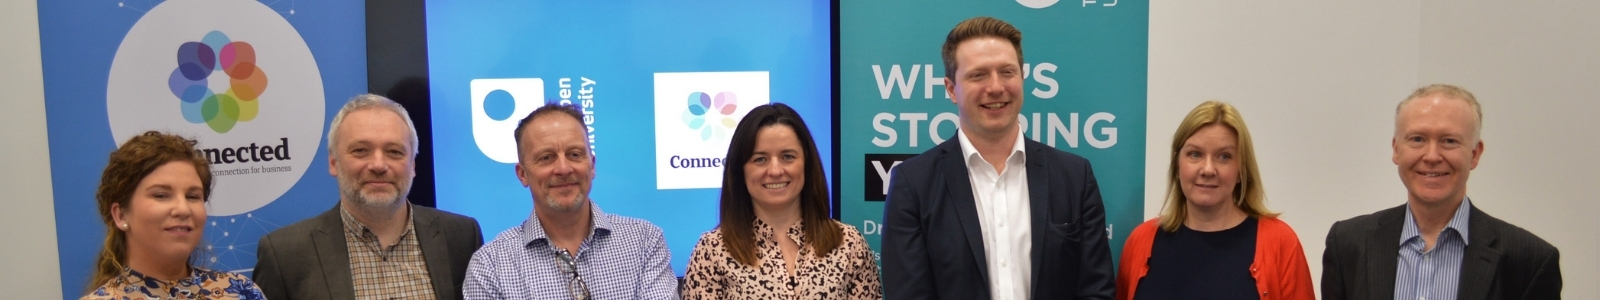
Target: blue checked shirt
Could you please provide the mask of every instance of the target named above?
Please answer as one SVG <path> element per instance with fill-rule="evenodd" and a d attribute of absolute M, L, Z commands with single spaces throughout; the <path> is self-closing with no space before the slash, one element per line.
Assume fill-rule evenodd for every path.
<path fill-rule="evenodd" d="M 678 299 L 676 278 L 670 266 L 670 254 L 660 228 L 644 220 L 602 213 L 591 201 L 593 232 L 582 242 L 576 255 L 578 271 L 594 299 Z M 542 226 L 536 216 L 531 216 L 519 226 L 506 230 L 476 252 L 470 261 L 463 289 L 464 299 L 573 299 L 568 290 L 571 274 L 559 271 L 556 248 L 550 243 Z"/>
<path fill-rule="evenodd" d="M 1394 299 L 1401 300 L 1418 299 L 1422 300 L 1441 299 L 1457 299 L 1459 280 L 1464 253 L 1468 238 L 1468 216 L 1470 212 L 1470 199 L 1464 199 L 1446 226 L 1436 239 L 1434 249 L 1424 251 L 1425 245 L 1409 206 L 1406 211 L 1404 227 L 1401 236 Z"/>

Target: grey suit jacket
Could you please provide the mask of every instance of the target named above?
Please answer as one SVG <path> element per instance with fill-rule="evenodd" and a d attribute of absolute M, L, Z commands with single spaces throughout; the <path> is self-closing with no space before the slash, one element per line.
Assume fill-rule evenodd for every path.
<path fill-rule="evenodd" d="M 1469 241 L 1463 255 L 1458 293 L 1458 299 L 1559 299 L 1562 285 L 1558 249 L 1528 231 L 1490 216 L 1473 206 L 1470 210 L 1468 223 Z M 1323 300 L 1356 299 L 1391 299 L 1394 294 L 1400 235 L 1404 227 L 1405 205 L 1338 222 L 1333 225 L 1327 236 L 1321 283 Z"/>
<path fill-rule="evenodd" d="M 305 299 L 355 299 L 353 283 L 343 224 L 337 204 L 333 209 L 319 215 L 276 230 L 260 239 L 257 252 L 258 261 L 251 277 L 262 290 L 267 299 L 282 300 Z M 422 251 L 437 300 L 462 299 L 462 285 L 471 256 L 483 243 L 482 233 L 476 220 L 472 218 L 421 206 L 412 205 L 413 228 Z"/>

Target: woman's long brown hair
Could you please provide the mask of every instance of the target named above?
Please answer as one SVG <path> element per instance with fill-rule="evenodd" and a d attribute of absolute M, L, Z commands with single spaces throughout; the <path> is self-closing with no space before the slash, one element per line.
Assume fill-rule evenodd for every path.
<path fill-rule="evenodd" d="M 759 256 L 755 242 L 754 223 L 755 219 L 754 204 L 745 180 L 744 164 L 749 161 L 754 150 L 758 134 L 761 129 L 780 125 L 793 129 L 803 149 L 804 167 L 804 185 L 799 196 L 802 223 L 806 244 L 812 247 L 816 257 L 824 257 L 841 244 L 843 232 L 829 216 L 830 195 L 819 154 L 813 136 L 798 113 L 783 103 L 774 103 L 755 107 L 740 121 L 731 139 L 729 150 L 726 156 L 721 194 L 720 229 L 724 248 L 736 261 L 751 266 L 758 266 Z"/>

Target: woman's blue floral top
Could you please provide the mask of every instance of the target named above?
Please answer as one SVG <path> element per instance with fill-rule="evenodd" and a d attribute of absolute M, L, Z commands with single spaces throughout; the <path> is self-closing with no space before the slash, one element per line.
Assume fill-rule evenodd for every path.
<path fill-rule="evenodd" d="M 118 300 L 147 299 L 226 299 L 259 300 L 264 299 L 261 289 L 251 280 L 241 274 L 193 268 L 189 277 L 174 281 L 166 281 L 148 277 L 131 269 L 124 269 L 122 275 L 111 280 L 94 291 L 80 298 L 87 300 L 113 299 Z"/>

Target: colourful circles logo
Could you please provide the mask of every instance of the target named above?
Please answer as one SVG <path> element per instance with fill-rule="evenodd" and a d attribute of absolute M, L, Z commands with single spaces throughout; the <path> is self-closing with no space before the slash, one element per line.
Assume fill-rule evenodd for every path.
<path fill-rule="evenodd" d="M 168 0 L 158 3 L 127 29 L 112 59 L 105 83 L 105 112 L 112 143 L 119 143 L 148 130 L 163 130 L 194 138 L 213 165 L 214 183 L 222 189 L 214 190 L 206 212 L 212 216 L 244 215 L 276 201 L 297 185 L 306 174 L 315 174 L 312 162 L 324 148 L 323 138 L 328 98 L 317 62 L 301 33 L 273 8 L 256 1 L 226 0 Z M 334 59 L 360 57 L 347 49 L 332 47 L 320 50 Z M 271 74 L 270 89 L 267 74 Z"/>
<path fill-rule="evenodd" d="M 268 80 L 263 70 L 256 63 L 256 51 L 250 43 L 242 41 L 233 41 L 221 31 L 210 31 L 201 40 L 182 43 L 177 50 L 177 66 L 172 72 L 168 81 L 170 90 L 181 102 L 182 117 L 188 122 L 195 124 L 204 123 L 217 133 L 228 133 L 237 123 L 255 120 L 260 110 L 259 97 L 267 88 Z M 229 87 L 220 95 L 209 87 L 213 76 L 218 71 L 226 75 Z"/>
<path fill-rule="evenodd" d="M 693 92 L 688 95 L 688 107 L 682 116 L 684 122 L 691 129 L 700 130 L 700 136 L 702 140 L 723 139 L 727 130 L 731 130 L 736 126 L 738 121 L 732 117 L 736 110 L 737 96 L 731 92 L 721 92 L 713 96 L 703 92 Z M 721 123 L 719 124 L 707 124 L 709 123 Z"/>

